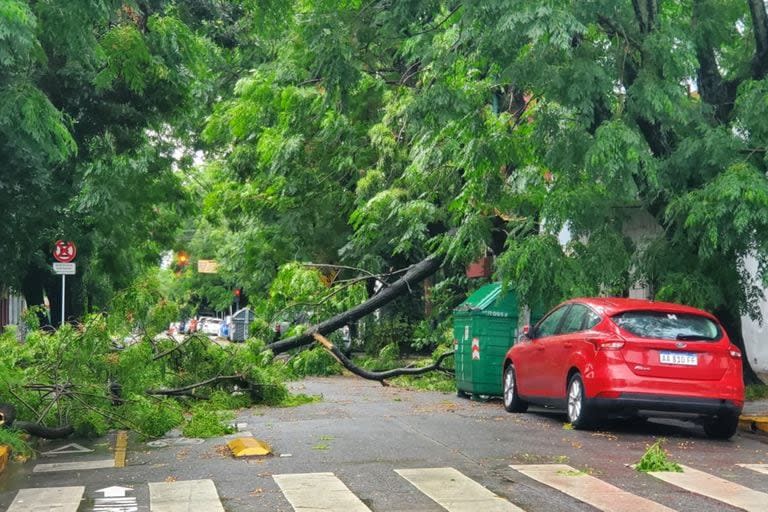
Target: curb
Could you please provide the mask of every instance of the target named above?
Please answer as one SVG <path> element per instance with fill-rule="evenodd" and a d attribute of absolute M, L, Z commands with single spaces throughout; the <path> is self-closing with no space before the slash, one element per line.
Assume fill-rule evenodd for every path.
<path fill-rule="evenodd" d="M 766 435 L 768 432 L 768 416 L 762 416 L 742 415 L 739 419 L 739 428 L 744 431 Z"/>
<path fill-rule="evenodd" d="M 5 445 L 0 445 L 0 475 L 4 472 L 8 462 L 10 454 L 10 448 Z"/>

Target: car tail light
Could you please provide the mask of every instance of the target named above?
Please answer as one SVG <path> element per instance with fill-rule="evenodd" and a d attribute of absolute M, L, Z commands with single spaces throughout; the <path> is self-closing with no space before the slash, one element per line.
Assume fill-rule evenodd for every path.
<path fill-rule="evenodd" d="M 624 347 L 625 341 L 613 338 L 588 338 L 588 341 L 594 345 L 596 350 L 618 350 Z"/>
<path fill-rule="evenodd" d="M 735 346 L 731 346 L 729 350 L 729 354 L 732 358 L 736 359 L 740 359 L 742 358 L 742 354 L 740 350 L 736 347 Z"/>

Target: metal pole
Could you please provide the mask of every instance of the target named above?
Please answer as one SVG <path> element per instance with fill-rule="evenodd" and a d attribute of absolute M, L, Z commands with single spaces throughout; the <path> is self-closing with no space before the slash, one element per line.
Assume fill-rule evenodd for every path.
<path fill-rule="evenodd" d="M 61 318 L 60 327 L 63 327 L 65 316 L 65 274 L 62 274 L 62 285 L 61 308 Z"/>

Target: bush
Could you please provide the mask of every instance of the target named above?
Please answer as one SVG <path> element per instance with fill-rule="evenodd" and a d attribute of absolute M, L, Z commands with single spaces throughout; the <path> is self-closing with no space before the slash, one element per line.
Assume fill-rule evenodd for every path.
<path fill-rule="evenodd" d="M 5 445 L 9 446 L 14 457 L 25 459 L 30 458 L 34 452 L 27 440 L 27 436 L 21 431 L 13 429 L 0 429 L 0 445 Z"/>
<path fill-rule="evenodd" d="M 182 429 L 182 433 L 185 437 L 204 438 L 216 437 L 232 433 L 235 430 L 224 422 L 234 420 L 234 415 L 230 412 L 226 411 L 224 412 L 211 409 L 208 404 L 199 404 L 192 409 L 192 416 Z"/>
<path fill-rule="evenodd" d="M 153 399 L 143 396 L 136 396 L 124 407 L 123 411 L 130 420 L 133 426 L 143 438 L 153 438 L 160 437 L 170 430 L 180 425 L 184 420 L 182 408 L 175 400 L 166 398 L 160 399 Z"/>
<path fill-rule="evenodd" d="M 72 425 L 76 436 L 87 438 L 93 438 L 103 436 L 109 429 L 109 424 L 106 418 L 101 414 L 92 410 L 79 410 L 73 419 Z"/>
<path fill-rule="evenodd" d="M 222 390 L 216 390 L 211 395 L 208 401 L 209 406 L 213 409 L 230 410 L 241 409 L 249 407 L 251 404 L 251 400 L 248 393 L 240 392 L 236 393 Z"/>
<path fill-rule="evenodd" d="M 342 367 L 336 359 L 322 347 L 315 347 L 308 350 L 303 350 L 290 359 L 288 366 L 296 377 L 337 375 L 342 373 Z"/>
<path fill-rule="evenodd" d="M 374 322 L 368 322 L 365 326 L 365 330 L 363 338 L 363 351 L 370 356 L 378 355 L 384 347 L 394 344 L 399 347 L 405 344 L 412 338 L 412 326 L 400 316 L 389 319 L 381 320 Z"/>
<path fill-rule="evenodd" d="M 259 367 L 260 368 L 253 368 L 250 375 L 253 387 L 250 394 L 251 400 L 256 403 L 262 403 L 266 405 L 278 405 L 288 397 L 289 393 L 287 387 L 283 384 L 282 379 L 275 375 L 275 372 L 268 369 Z"/>
<path fill-rule="evenodd" d="M 450 345 L 453 338 L 453 319 L 450 318 L 435 326 L 428 320 L 421 321 L 416 326 L 413 333 L 413 338 L 410 345 L 413 350 L 420 353 L 424 353 L 432 351 L 441 345 Z"/>

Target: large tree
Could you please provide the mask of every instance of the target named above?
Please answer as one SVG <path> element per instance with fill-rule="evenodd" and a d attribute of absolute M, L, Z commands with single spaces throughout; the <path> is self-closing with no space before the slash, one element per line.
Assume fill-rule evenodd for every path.
<path fill-rule="evenodd" d="M 268 20 L 254 29 L 255 40 L 264 53 L 211 118 L 205 137 L 222 155 L 220 201 L 208 212 L 225 217 L 237 248 L 219 252 L 223 258 L 269 274 L 286 258 L 341 260 L 375 269 L 415 261 L 436 250 L 450 262 L 466 262 L 489 251 L 498 255 L 498 273 L 530 302 L 547 303 L 578 294 L 623 294 L 641 285 L 654 297 L 690 303 L 717 312 L 741 347 L 739 314 L 755 314 L 768 258 L 768 183 L 765 172 L 766 123 L 765 106 L 768 30 L 765 5 L 761 0 L 640 1 L 636 0 L 448 2 L 423 0 L 410 2 L 317 0 L 284 4 L 277 18 L 269 8 L 251 10 L 252 19 Z M 761 274 L 756 279 L 743 269 L 746 256 L 757 257 Z"/>
<path fill-rule="evenodd" d="M 0 283 L 24 292 L 29 303 L 42 304 L 43 289 L 51 300 L 54 317 L 58 312 L 58 283 L 50 269 L 52 243 L 59 238 L 75 241 L 79 247 L 77 278 L 70 280 L 70 311 L 76 316 L 86 307 L 104 307 L 115 290 L 125 287 L 145 266 L 159 264 L 159 253 L 172 245 L 176 228 L 190 210 L 183 178 L 192 161 L 183 155 L 194 150 L 194 135 L 219 79 L 224 63 L 214 42 L 223 38 L 214 21 L 228 15 L 230 3 L 190 1 L 53 0 L 49 1 L 7 0 L 0 7 L 0 216 L 3 220 L 0 229 Z"/>

